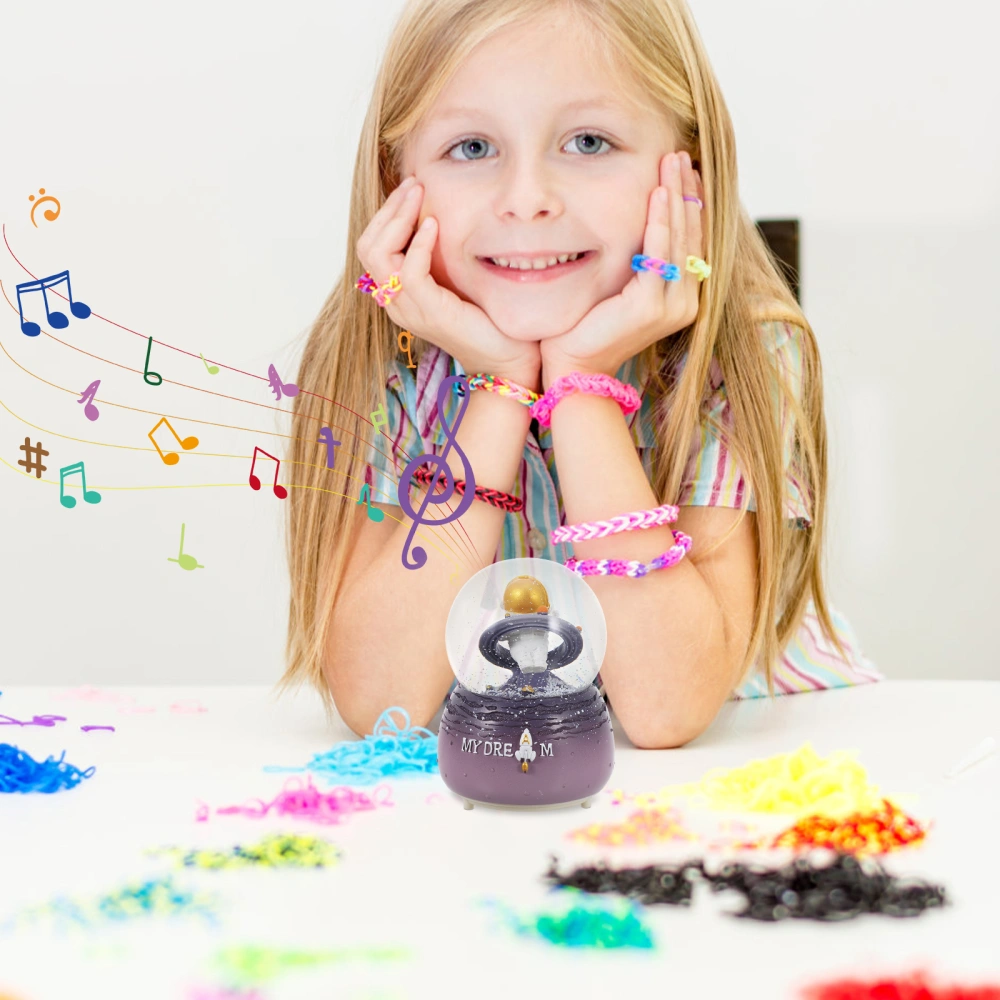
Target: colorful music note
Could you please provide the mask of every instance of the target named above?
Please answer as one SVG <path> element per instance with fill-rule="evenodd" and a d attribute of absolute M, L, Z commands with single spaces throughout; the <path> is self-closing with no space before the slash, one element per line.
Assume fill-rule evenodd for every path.
<path fill-rule="evenodd" d="M 332 430 L 328 427 L 322 427 L 318 439 L 319 443 L 325 443 L 327 450 L 327 468 L 333 470 L 335 461 L 335 446 L 340 445 L 341 442 L 332 438 Z"/>
<path fill-rule="evenodd" d="M 215 365 L 210 366 L 202 354 L 200 355 L 207 370 L 210 375 L 215 375 L 219 373 L 219 366 Z"/>
<path fill-rule="evenodd" d="M 278 374 L 275 367 L 272 363 L 268 369 L 268 375 L 270 388 L 274 391 L 276 399 L 281 399 L 283 391 L 286 396 L 293 397 L 297 396 L 299 392 L 299 387 L 293 383 L 283 384 Z"/>
<path fill-rule="evenodd" d="M 66 281 L 71 311 L 75 318 L 86 319 L 91 315 L 91 308 L 83 302 L 73 302 L 69 272 L 66 270 L 37 280 L 26 282 L 16 285 L 17 300 L 22 332 L 29 337 L 39 336 L 41 329 L 38 324 L 30 321 L 25 321 L 21 300 L 22 295 L 41 290 L 48 324 L 57 329 L 65 329 L 70 322 L 64 313 L 49 310 L 47 299 L 46 289 Z"/>
<path fill-rule="evenodd" d="M 49 221 L 54 221 L 59 215 L 61 208 L 59 201 L 54 196 L 47 196 L 44 188 L 40 188 L 38 194 L 44 196 L 36 202 L 34 195 L 29 195 L 29 201 L 35 202 L 32 206 L 30 213 L 30 218 L 33 224 L 37 229 L 37 224 L 34 218 L 34 212 L 39 206 L 45 202 L 53 202 L 56 206 L 56 210 L 46 209 L 43 214 L 45 219 Z"/>
<path fill-rule="evenodd" d="M 413 363 L 410 351 L 412 340 L 412 336 L 410 332 L 404 330 L 399 333 L 397 339 L 399 348 L 401 352 L 406 352 L 408 357 L 408 368 L 416 368 L 417 366 Z M 407 342 L 404 344 L 404 337 Z"/>
<path fill-rule="evenodd" d="M 182 569 L 188 570 L 192 570 L 205 567 L 197 563 L 196 558 L 183 552 L 185 528 L 185 524 L 182 524 L 179 553 L 177 560 L 169 556 L 167 560 L 177 562 Z"/>
<path fill-rule="evenodd" d="M 86 402 L 85 409 L 85 415 L 89 420 L 94 421 L 99 418 L 99 411 L 92 401 L 100 384 L 100 379 L 92 382 L 83 393 L 81 397 L 77 402 L 82 403 Z"/>
<path fill-rule="evenodd" d="M 369 484 L 365 483 L 362 487 L 359 500 L 357 501 L 356 505 L 366 504 L 367 514 L 369 519 L 374 522 L 381 522 L 384 518 L 384 511 L 378 508 L 372 508 L 370 498 L 370 489 Z"/>
<path fill-rule="evenodd" d="M 93 504 L 101 502 L 101 494 L 93 490 L 87 491 L 86 484 L 84 462 L 80 461 L 60 469 L 60 501 L 63 506 L 68 509 L 75 507 L 77 501 L 74 497 L 65 495 L 64 481 L 67 476 L 72 475 L 78 472 L 81 474 L 83 497 L 86 503 Z"/>
<path fill-rule="evenodd" d="M 249 484 L 255 491 L 260 489 L 261 484 L 259 478 L 255 475 L 254 470 L 255 463 L 258 452 L 276 462 L 274 478 L 273 491 L 277 498 L 284 499 L 287 497 L 287 489 L 277 483 L 277 479 L 280 468 L 280 460 L 271 455 L 259 447 L 255 447 L 254 452 L 249 479 Z"/>
<path fill-rule="evenodd" d="M 437 402 L 439 416 L 447 441 L 443 451 L 440 455 L 428 454 L 419 455 L 407 464 L 401 474 L 398 494 L 399 504 L 404 513 L 413 520 L 402 553 L 403 565 L 409 569 L 418 569 L 425 564 L 427 557 L 425 550 L 418 545 L 413 548 L 413 564 L 407 563 L 407 554 L 418 524 L 437 526 L 451 522 L 467 512 L 475 497 L 475 483 L 473 470 L 467 456 L 454 439 L 469 403 L 470 392 L 467 378 L 463 376 L 450 376 L 442 380 L 439 388 Z M 440 520 L 424 519 L 423 515 L 428 503 L 440 504 L 448 502 L 455 492 L 454 479 L 446 459 L 453 444 L 461 459 L 465 472 L 465 490 L 455 510 Z M 417 468 L 427 463 L 431 464 L 431 483 L 437 483 L 442 472 L 445 476 L 445 492 L 436 495 L 429 488 L 425 494 L 418 513 L 414 513 L 409 497 L 411 478 Z M 449 427 L 445 415 L 445 405 L 455 384 L 461 385 L 465 391 L 453 426 Z"/>
<path fill-rule="evenodd" d="M 152 442 L 163 462 L 168 465 L 176 465 L 179 461 L 179 454 L 171 452 L 163 453 L 153 436 L 160 426 L 165 424 L 167 428 L 185 451 L 196 448 L 200 440 L 192 435 L 182 440 L 176 432 L 166 417 L 162 417 L 147 435 Z"/>
<path fill-rule="evenodd" d="M 162 384 L 162 376 L 158 373 L 149 370 L 149 364 L 153 339 L 151 335 L 148 340 L 144 371 L 143 376 L 145 382 L 149 385 L 155 387 Z M 155 378 L 157 381 L 151 381 L 151 378 Z"/>
<path fill-rule="evenodd" d="M 381 402 L 375 411 L 370 414 L 371 420 L 376 431 L 387 425 L 387 415 L 383 405 Z"/>

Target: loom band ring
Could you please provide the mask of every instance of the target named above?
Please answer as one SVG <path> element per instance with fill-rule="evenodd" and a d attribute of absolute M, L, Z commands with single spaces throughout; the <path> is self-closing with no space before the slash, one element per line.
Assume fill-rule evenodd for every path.
<path fill-rule="evenodd" d="M 685 195 L 683 198 L 684 201 L 696 203 L 699 209 L 700 210 L 704 208 L 704 205 L 701 199 L 696 196 Z"/>
<path fill-rule="evenodd" d="M 403 289 L 397 273 L 392 273 L 386 282 L 379 286 L 373 294 L 376 302 L 379 306 L 383 307 Z"/>
<path fill-rule="evenodd" d="M 558 636 L 563 640 L 560 646 L 548 651 L 546 669 L 554 669 L 568 665 L 578 658 L 583 648 L 583 640 L 581 631 L 564 619 L 536 612 L 503 619 L 486 628 L 479 639 L 479 651 L 490 663 L 520 673 L 522 669 L 509 651 L 499 646 L 499 641 L 525 629 L 543 629 Z"/>
<path fill-rule="evenodd" d="M 679 267 L 662 259 L 642 254 L 637 254 L 632 257 L 631 265 L 632 269 L 637 272 L 645 270 L 656 274 L 666 281 L 681 281 L 681 273 Z"/>
<path fill-rule="evenodd" d="M 708 278 L 713 268 L 701 258 L 690 254 L 686 259 L 685 270 L 697 276 L 699 283 Z"/>

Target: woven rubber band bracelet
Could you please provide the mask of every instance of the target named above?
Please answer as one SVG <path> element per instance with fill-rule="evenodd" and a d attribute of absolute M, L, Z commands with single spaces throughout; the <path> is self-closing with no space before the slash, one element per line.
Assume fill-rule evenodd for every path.
<path fill-rule="evenodd" d="M 574 372 L 555 380 L 543 395 L 532 407 L 532 413 L 541 427 L 549 427 L 551 422 L 551 413 L 557 403 L 566 396 L 575 391 L 612 398 L 619 404 L 624 415 L 629 415 L 640 408 L 641 400 L 637 391 L 632 385 L 623 383 L 608 374 L 586 374 Z"/>
<path fill-rule="evenodd" d="M 580 576 L 609 575 L 626 577 L 641 577 L 652 571 L 667 568 L 677 564 L 691 548 L 692 541 L 690 537 L 682 532 L 673 529 L 673 535 L 676 542 L 668 551 L 656 557 L 648 564 L 644 564 L 639 561 L 607 560 L 579 560 L 572 558 L 562 564 L 568 569 Z"/>
<path fill-rule="evenodd" d="M 384 307 L 402 288 L 398 274 L 394 273 L 380 286 L 366 270 L 356 281 L 355 286 L 357 290 L 373 296 L 380 307 Z"/>
<path fill-rule="evenodd" d="M 469 389 L 481 389 L 509 397 L 530 408 L 541 398 L 540 394 L 500 376 L 494 376 L 483 373 L 479 373 L 468 377 Z M 460 388 L 456 383 L 456 389 Z"/>
<path fill-rule="evenodd" d="M 676 521 L 679 515 L 679 508 L 673 505 L 665 504 L 652 509 L 636 511 L 604 520 L 560 526 L 551 532 L 551 540 L 553 544 L 581 541 L 604 537 L 619 532 L 645 529 Z"/>
<path fill-rule="evenodd" d="M 525 509 L 523 500 L 505 492 L 491 489 L 477 485 L 475 489 L 476 498 L 511 513 L 517 513 Z M 414 479 L 425 486 L 431 483 L 433 476 L 430 470 L 425 467 L 418 467 L 412 474 Z M 464 494 L 466 484 L 464 480 L 454 479 L 455 491 L 460 497 Z M 444 472 L 438 472 L 440 482 L 444 486 Z"/>

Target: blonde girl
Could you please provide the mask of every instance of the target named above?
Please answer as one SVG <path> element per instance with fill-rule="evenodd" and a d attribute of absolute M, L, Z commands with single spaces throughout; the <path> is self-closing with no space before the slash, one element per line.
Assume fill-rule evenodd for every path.
<path fill-rule="evenodd" d="M 600 678 L 620 724 L 637 747 L 678 747 L 704 731 L 726 699 L 857 684 L 879 679 L 848 624 L 827 602 L 822 576 L 827 461 L 820 359 L 813 332 L 740 201 L 732 122 L 685 0 L 409 0 L 389 40 L 362 131 L 355 167 L 345 268 L 312 328 L 297 381 L 314 392 L 296 397 L 293 458 L 299 485 L 289 496 L 291 596 L 286 684 L 308 679 L 356 733 L 366 733 L 387 705 L 403 705 L 416 725 L 430 722 L 453 680 L 444 647 L 445 619 L 459 587 L 482 567 L 507 557 L 650 560 L 670 548 L 677 529 L 694 539 L 686 559 L 643 577 L 587 576 L 605 611 L 609 640 Z M 466 408 L 447 461 L 456 480 L 464 478 L 459 447 L 482 485 L 524 502 L 516 513 L 477 501 L 448 526 L 419 528 L 427 562 L 408 570 L 400 557 L 412 523 L 398 507 L 399 472 L 419 454 L 442 455 L 448 444 L 441 425 Z M 544 428 L 516 399 L 479 388 L 438 408 L 438 388 L 447 376 L 484 373 L 539 393 L 571 372 L 614 376 L 640 393 L 641 408 L 629 415 L 611 398 L 577 391 L 561 399 Z M 680 506 L 676 523 L 574 543 L 552 544 L 552 529 L 666 504 Z M 681 281 L 630 268 L 639 252 L 680 265 Z M 380 304 L 355 286 L 364 271 L 382 288 L 396 274 L 399 288 Z M 324 425 L 342 442 L 331 472 L 316 437 Z M 365 483 L 384 518 L 375 522 L 357 502 Z M 689 255 L 709 262 L 708 280 L 683 269 Z M 387 420 L 376 433 L 369 416 L 384 411 Z M 411 483 L 413 507 L 429 486 Z"/>

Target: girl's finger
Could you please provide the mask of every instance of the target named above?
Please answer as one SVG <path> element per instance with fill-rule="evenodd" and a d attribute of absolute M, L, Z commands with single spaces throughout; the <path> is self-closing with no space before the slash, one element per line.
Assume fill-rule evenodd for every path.
<path fill-rule="evenodd" d="M 697 201 L 682 201 L 687 235 L 687 245 L 684 258 L 685 263 L 688 255 L 703 258 L 702 209 Z M 701 199 L 697 176 L 688 159 L 683 165 L 682 172 L 682 189 L 684 197 Z M 684 276 L 697 284 L 697 276 L 686 272 Z"/>
<path fill-rule="evenodd" d="M 369 272 L 376 281 L 386 281 L 390 274 L 400 269 L 404 262 L 404 251 L 413 234 L 416 221 L 418 216 L 422 190 L 418 184 L 409 189 L 397 206 L 396 212 L 385 222 L 368 249 L 368 256 L 370 263 Z"/>
<path fill-rule="evenodd" d="M 682 286 L 694 276 L 687 273 L 685 269 L 689 243 L 685 208 L 686 204 L 683 200 L 682 174 L 683 166 L 682 154 L 677 152 L 668 165 L 668 173 L 670 246 L 670 260 L 681 268 L 681 281 L 675 284 Z"/>
<path fill-rule="evenodd" d="M 395 214 L 407 193 L 415 183 L 415 177 L 411 176 L 404 179 L 389 195 L 372 217 L 362 236 L 359 240 L 359 248 L 368 249 L 376 242 L 384 226 Z"/>
<path fill-rule="evenodd" d="M 666 187 L 658 186 L 651 194 L 648 207 L 646 228 L 644 233 L 642 254 L 669 262 L 674 263 L 671 259 L 671 246 L 669 192 Z M 651 295 L 659 295 L 663 293 L 664 279 L 657 272 L 644 269 L 636 272 L 636 278 L 640 286 L 646 288 Z"/>

